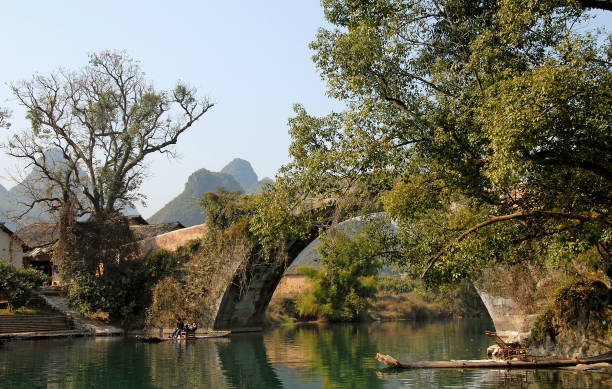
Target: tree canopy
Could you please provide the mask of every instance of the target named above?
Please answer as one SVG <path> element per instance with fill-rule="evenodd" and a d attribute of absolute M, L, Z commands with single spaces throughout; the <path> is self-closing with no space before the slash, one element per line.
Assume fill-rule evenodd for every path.
<path fill-rule="evenodd" d="M 290 122 L 292 164 L 287 165 L 278 183 L 289 183 L 314 196 L 341 204 L 356 187 L 374 201 L 379 202 L 397 224 L 401 243 L 400 263 L 431 281 L 444 282 L 470 276 L 493 261 L 512 263 L 526 259 L 550 260 L 557 263 L 584 255 L 601 268 L 611 261 L 612 132 L 611 128 L 612 50 L 611 37 L 587 31 L 581 23 L 590 17 L 578 3 L 570 1 L 375 0 L 323 0 L 325 16 L 336 28 L 320 29 L 312 46 L 315 64 L 327 82 L 329 95 L 347 102 L 346 111 L 316 118 L 298 105 Z"/>
<path fill-rule="evenodd" d="M 33 190 L 31 206 L 40 202 L 52 210 L 56 210 L 69 201 L 73 202 L 75 213 L 105 217 L 144 197 L 138 190 L 145 176 L 144 158 L 155 152 L 171 154 L 179 136 L 203 116 L 213 105 L 205 98 L 198 98 L 195 90 L 180 82 L 171 91 L 158 91 L 146 80 L 138 62 L 121 52 L 104 51 L 90 55 L 88 66 L 76 71 L 61 69 L 48 75 L 35 75 L 31 79 L 12 84 L 11 89 L 20 104 L 25 107 L 31 127 L 13 135 L 5 146 L 9 155 L 22 159 L 39 171 L 45 190 Z M 63 158 L 59 161 L 47 161 L 45 152 L 50 149 L 60 150 Z"/>

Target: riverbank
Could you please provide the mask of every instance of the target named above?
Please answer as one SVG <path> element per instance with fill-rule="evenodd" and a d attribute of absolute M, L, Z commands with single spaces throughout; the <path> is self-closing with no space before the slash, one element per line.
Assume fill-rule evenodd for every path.
<path fill-rule="evenodd" d="M 466 282 L 434 289 L 426 289 L 421 281 L 393 276 L 385 276 L 379 275 L 376 279 L 377 294 L 370 301 L 370 305 L 366 315 L 360 319 L 367 321 L 414 320 L 426 320 L 465 317 L 488 317 L 488 313 L 482 301 L 474 288 L 470 283 Z M 266 319 L 269 326 L 324 320 L 324 318 L 313 315 L 305 316 L 299 312 L 299 300 L 309 293 L 312 284 L 308 277 L 299 274 L 284 277 L 279 284 L 272 297 L 266 312 Z"/>

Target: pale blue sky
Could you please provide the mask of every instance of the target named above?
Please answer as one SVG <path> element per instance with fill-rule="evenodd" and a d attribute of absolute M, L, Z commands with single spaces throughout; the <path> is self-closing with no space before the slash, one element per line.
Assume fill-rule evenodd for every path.
<path fill-rule="evenodd" d="M 13 110 L 12 122 L 15 131 L 27 124 L 4 83 L 29 78 L 36 72 L 45 74 L 59 67 L 76 68 L 86 65 L 88 53 L 108 49 L 126 50 L 130 56 L 139 60 L 149 79 L 159 88 L 169 89 L 178 79 L 188 82 L 217 104 L 200 122 L 180 139 L 176 149 L 182 158 L 170 162 L 164 157 L 153 158 L 149 162 L 150 177 L 142 188 L 148 199 L 148 208 L 137 207 L 146 218 L 182 191 L 189 174 L 202 167 L 216 172 L 236 156 L 250 161 L 259 177 L 273 177 L 279 167 L 288 161 L 289 138 L 286 124 L 294 103 L 301 102 L 314 113 L 324 114 L 341 105 L 325 97 L 325 85 L 316 72 L 308 45 L 324 22 L 322 11 L 318 0 L 285 1 L 100 1 L 94 3 L 86 1 L 12 1 L 3 3 L 0 19 L 0 34 L 3 38 L 0 65 L 0 106 L 7 106 Z M 9 189 L 13 185 L 6 170 L 15 166 L 15 161 L 2 154 L 0 158 L 0 183 Z M 2 131 L 0 141 L 6 139 L 6 131 Z"/>
<path fill-rule="evenodd" d="M 0 35 L 2 39 L 0 67 L 0 104 L 13 110 L 13 130 L 24 128 L 23 114 L 8 91 L 6 83 L 29 78 L 36 72 L 45 74 L 59 67 L 75 69 L 86 64 L 88 53 L 109 49 L 127 51 L 130 56 L 139 60 L 144 71 L 157 88 L 168 89 L 179 79 L 196 87 L 216 103 L 215 107 L 178 142 L 177 149 L 181 159 L 172 162 L 161 156 L 149 160 L 150 176 L 141 189 L 148 197 L 148 208 L 137 207 L 146 218 L 182 191 L 189 174 L 202 167 L 216 172 L 236 156 L 249 160 L 260 178 L 267 176 L 273 177 L 279 167 L 288 161 L 287 149 L 289 144 L 287 125 L 294 103 L 302 102 L 311 113 L 322 114 L 341 109 L 341 104 L 325 97 L 325 87 L 312 62 L 308 44 L 324 21 L 319 0 L 217 1 L 23 1 L 3 1 L 0 16 Z M 0 152 L 0 183 L 9 189 L 13 184 L 6 169 L 17 167 L 15 162 Z M 610 26 L 612 19 L 609 11 L 600 24 Z M 6 139 L 7 131 L 0 133 L 0 142 Z"/>

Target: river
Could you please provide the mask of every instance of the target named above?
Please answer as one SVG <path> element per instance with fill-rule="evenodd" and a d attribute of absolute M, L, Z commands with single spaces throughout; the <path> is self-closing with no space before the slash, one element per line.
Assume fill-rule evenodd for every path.
<path fill-rule="evenodd" d="M 462 319 L 458 320 L 425 323 L 393 322 L 347 325 L 303 325 L 290 328 L 276 328 L 260 333 L 236 334 L 226 338 L 152 344 L 140 343 L 132 338 L 84 338 L 20 341 L 8 342 L 0 347 L 0 388 L 250 388 L 486 388 L 490 387 L 551 388 L 612 388 L 612 374 L 599 372 L 579 372 L 564 370 L 416 370 L 392 371 L 384 368 L 373 358 L 378 351 L 403 360 L 484 359 L 490 340 L 482 333 L 493 328 L 489 320 Z"/>

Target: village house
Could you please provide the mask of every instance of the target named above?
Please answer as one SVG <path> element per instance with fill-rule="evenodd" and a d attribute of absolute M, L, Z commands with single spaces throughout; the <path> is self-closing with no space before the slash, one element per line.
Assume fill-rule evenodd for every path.
<path fill-rule="evenodd" d="M 0 223 L 0 259 L 9 261 L 11 263 L 18 269 L 23 268 L 23 260 L 24 242 L 12 231 L 2 223 Z"/>
<path fill-rule="evenodd" d="M 52 262 L 53 252 L 53 248 L 58 239 L 58 232 L 55 223 L 35 223 L 19 229 L 16 232 L 17 236 L 26 244 L 26 250 L 23 255 L 23 268 L 32 268 L 40 270 L 51 278 L 53 284 L 57 284 L 60 280 L 57 266 Z"/>

